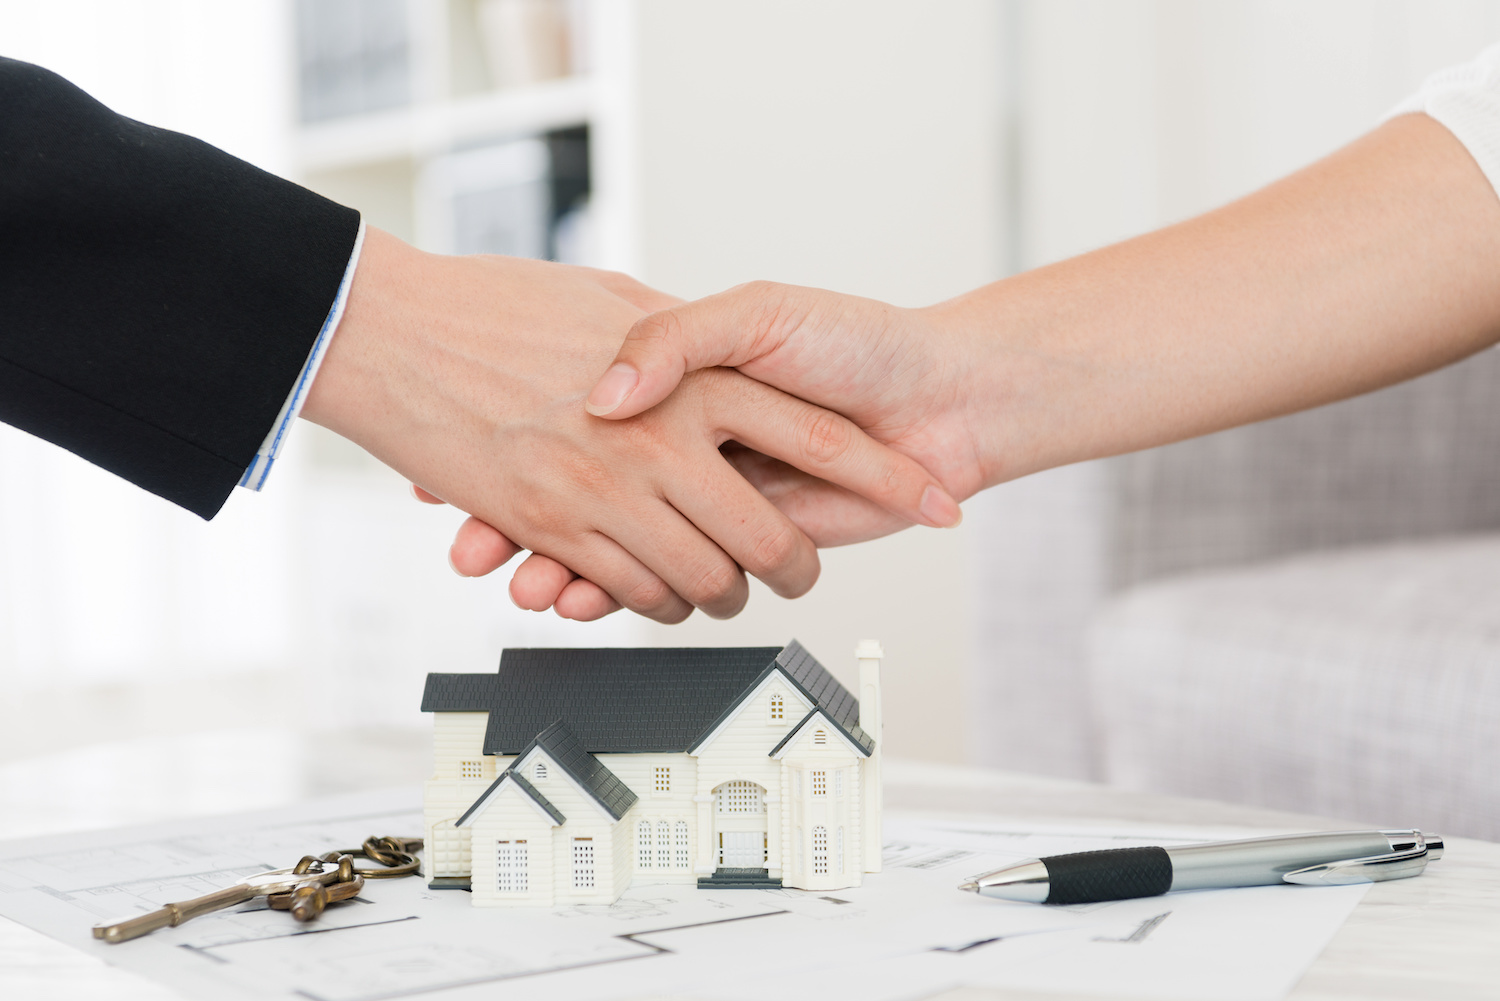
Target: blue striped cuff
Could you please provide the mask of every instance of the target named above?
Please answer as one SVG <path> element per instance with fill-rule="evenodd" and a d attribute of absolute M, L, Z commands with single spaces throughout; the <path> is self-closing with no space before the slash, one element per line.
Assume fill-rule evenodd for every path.
<path fill-rule="evenodd" d="M 300 411 L 344 312 L 348 294 L 361 252 L 366 229 L 362 219 L 351 256 L 335 299 L 301 372 L 265 440 L 239 482 L 238 486 L 257 491 L 262 489 Z"/>

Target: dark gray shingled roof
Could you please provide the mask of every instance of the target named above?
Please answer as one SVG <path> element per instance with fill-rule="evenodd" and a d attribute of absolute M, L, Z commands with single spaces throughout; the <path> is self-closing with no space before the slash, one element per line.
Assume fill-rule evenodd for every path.
<path fill-rule="evenodd" d="M 578 737 L 566 724 L 559 720 L 546 727 L 516 758 L 517 763 L 524 760 L 534 747 L 544 751 L 606 810 L 614 820 L 619 820 L 639 798 L 616 775 L 585 749 Z"/>
<path fill-rule="evenodd" d="M 490 711 L 498 678 L 495 674 L 454 673 L 428 673 L 421 705 L 422 712 Z"/>
<path fill-rule="evenodd" d="M 518 772 L 508 768 L 484 791 L 455 823 L 455 826 L 463 826 L 493 792 L 509 777 L 525 794 L 530 796 L 558 825 L 564 824 L 566 818 L 550 801 Z"/>
<path fill-rule="evenodd" d="M 497 674 L 429 674 L 422 704 L 423 711 L 490 711 L 482 753 L 501 755 L 519 754 L 545 726 L 563 720 L 587 751 L 595 753 L 674 752 L 694 750 L 770 672 L 780 666 L 799 689 L 868 752 L 874 742 L 858 728 L 858 700 L 794 639 L 787 647 L 686 648 L 506 649 Z"/>
<path fill-rule="evenodd" d="M 867 757 L 873 752 L 874 740 L 856 724 L 851 729 L 835 720 L 831 720 L 832 726 L 863 750 Z M 800 731 L 813 716 L 821 715 L 831 719 L 831 715 L 819 708 L 814 708 L 796 724 L 767 755 L 773 757 Z"/>

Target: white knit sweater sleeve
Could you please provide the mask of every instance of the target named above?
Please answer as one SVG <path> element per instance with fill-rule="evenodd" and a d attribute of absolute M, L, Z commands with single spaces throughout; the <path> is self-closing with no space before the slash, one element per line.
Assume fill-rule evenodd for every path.
<path fill-rule="evenodd" d="M 1467 149 L 1495 189 L 1500 195 L 1500 43 L 1486 49 L 1473 61 L 1441 70 L 1430 76 L 1416 92 L 1401 102 L 1387 114 L 1387 118 L 1409 113 L 1425 113 L 1449 129 Z"/>

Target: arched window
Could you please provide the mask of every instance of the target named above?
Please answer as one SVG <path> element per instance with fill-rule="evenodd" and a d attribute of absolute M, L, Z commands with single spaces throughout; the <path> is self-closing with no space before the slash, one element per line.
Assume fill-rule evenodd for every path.
<path fill-rule="evenodd" d="M 780 721 L 784 720 L 785 709 L 784 698 L 780 692 L 774 692 L 770 697 L 770 719 L 773 721 Z"/>
<path fill-rule="evenodd" d="M 732 780 L 723 784 L 716 789 L 716 812 L 723 814 L 757 814 L 765 812 L 762 788 L 755 783 L 743 780 Z"/>
<path fill-rule="evenodd" d="M 647 820 L 640 820 L 637 830 L 638 868 L 648 869 L 653 867 L 654 858 L 652 832 L 652 823 Z"/>
<path fill-rule="evenodd" d="M 671 868 L 671 829 L 668 821 L 663 820 L 658 823 L 656 841 L 657 867 L 661 869 Z"/>
<path fill-rule="evenodd" d="M 675 852 L 675 867 L 679 869 L 689 869 L 689 835 L 687 821 L 676 821 L 674 842 Z"/>
<path fill-rule="evenodd" d="M 813 828 L 812 852 L 813 856 L 813 872 L 818 875 L 827 874 L 828 870 L 828 840 L 826 827 L 820 825 Z"/>
<path fill-rule="evenodd" d="M 548 769 L 547 764 L 543 761 L 537 761 L 534 766 L 533 771 L 534 781 L 539 782 L 547 781 L 548 776 Z"/>

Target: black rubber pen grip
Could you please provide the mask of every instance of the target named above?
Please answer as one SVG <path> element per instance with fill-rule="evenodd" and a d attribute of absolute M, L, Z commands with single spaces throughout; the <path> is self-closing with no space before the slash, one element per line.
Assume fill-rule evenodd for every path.
<path fill-rule="evenodd" d="M 1041 858 L 1048 872 L 1049 892 L 1045 902 L 1049 904 L 1085 903 L 1154 896 L 1165 893 L 1172 884 L 1173 872 L 1170 857 L 1162 847 L 1141 847 L 1092 851 Z"/>

